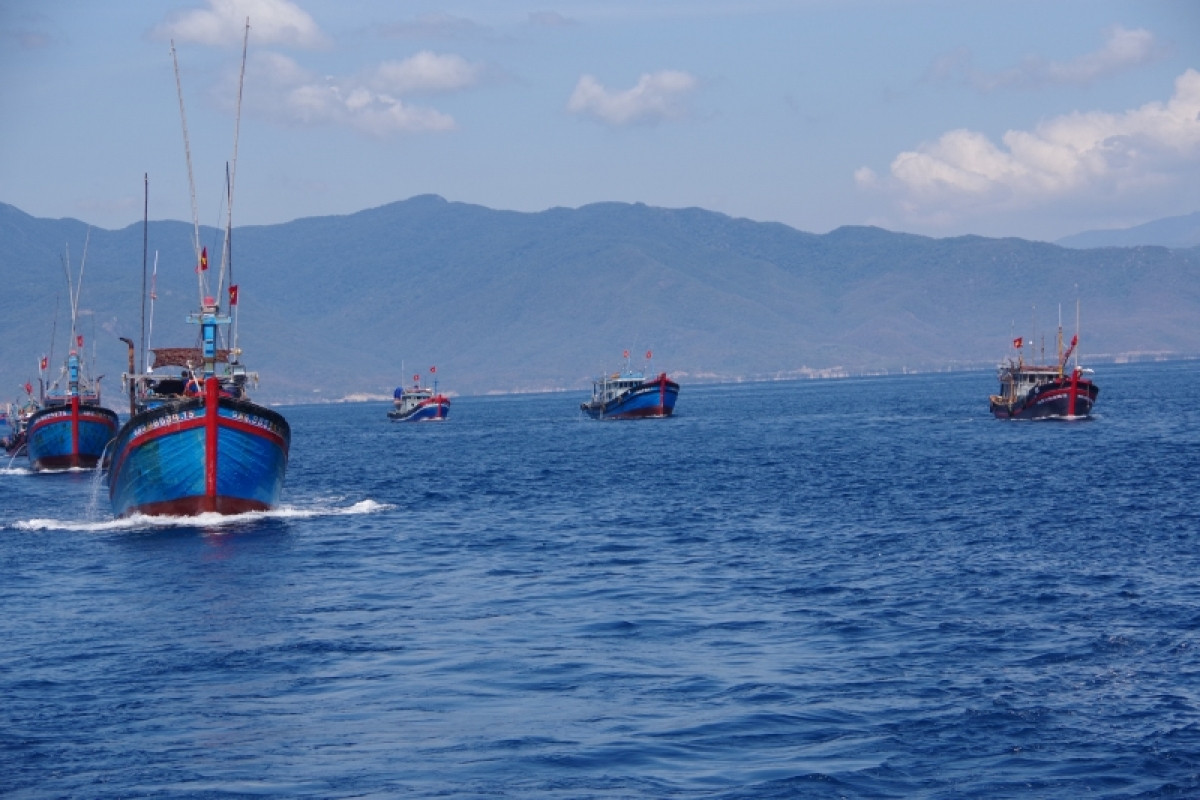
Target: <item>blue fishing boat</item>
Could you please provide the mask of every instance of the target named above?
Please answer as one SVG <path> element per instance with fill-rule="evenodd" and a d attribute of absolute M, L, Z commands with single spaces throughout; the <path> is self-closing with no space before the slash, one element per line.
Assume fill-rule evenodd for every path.
<path fill-rule="evenodd" d="M 284 482 L 290 447 L 290 425 L 280 413 L 250 401 L 246 390 L 259 379 L 241 363 L 237 337 L 238 286 L 228 284 L 228 304 L 224 310 L 220 302 L 232 264 L 231 220 L 228 216 L 216 291 L 210 294 L 207 247 L 201 247 L 198 220 L 194 220 L 194 245 L 200 294 L 199 309 L 187 319 L 199 327 L 199 347 L 154 349 L 155 360 L 146 373 L 128 373 L 125 377 L 131 400 L 131 417 L 117 435 L 107 476 L 113 514 L 188 515 L 210 512 L 232 514 L 271 509 L 278 504 Z M 227 169 L 227 190 L 231 206 L 234 170 Z M 245 70 L 246 44 L 244 39 L 242 76 Z M 157 371 L 178 367 L 179 373 Z"/>
<path fill-rule="evenodd" d="M 80 294 L 90 232 L 85 244 L 77 279 L 72 279 L 69 248 L 65 259 L 71 320 L 70 340 L 71 349 L 58 378 L 46 388 L 44 377 L 39 377 L 41 398 L 37 408 L 24 421 L 24 444 L 31 468 L 36 471 L 71 469 L 93 469 L 100 464 L 119 424 L 117 413 L 101 405 L 100 378 L 92 379 L 87 373 L 82 356 L 84 337 L 77 332 Z M 39 365 L 39 376 L 44 375 L 50 358 L 44 355 Z"/>
<path fill-rule="evenodd" d="M 4 422 L 5 432 L 0 439 L 0 444 L 7 455 L 14 458 L 26 454 L 26 437 L 29 418 L 42 407 L 33 396 L 33 390 L 31 384 L 27 382 L 25 386 L 26 398 L 7 405 L 4 411 L 0 415 L 0 421 Z"/>
<path fill-rule="evenodd" d="M 420 386 L 420 374 L 414 374 L 412 387 L 397 387 L 394 392 L 394 407 L 387 415 L 390 420 L 401 422 L 434 421 L 444 421 L 449 415 L 450 399 L 437 391 L 436 378 L 433 388 Z M 431 372 L 436 374 L 436 367 L 431 367 Z"/>
<path fill-rule="evenodd" d="M 67 384 L 64 391 L 47 391 L 39 407 L 24 422 L 24 444 L 31 468 L 36 471 L 56 470 L 77 468 L 91 469 L 100 465 L 103 457 L 119 426 L 118 413 L 101 405 L 99 380 L 91 381 L 84 377 L 79 354 L 73 350 L 69 354 L 66 367 Z"/>
<path fill-rule="evenodd" d="M 581 410 L 590 417 L 597 419 L 668 418 L 673 413 L 679 391 L 679 384 L 669 379 L 664 371 L 654 377 L 646 378 L 644 373 L 630 369 L 626 350 L 626 365 L 622 371 L 599 377 L 594 380 L 592 398 L 581 404 Z M 647 351 L 647 363 L 652 354 Z"/>

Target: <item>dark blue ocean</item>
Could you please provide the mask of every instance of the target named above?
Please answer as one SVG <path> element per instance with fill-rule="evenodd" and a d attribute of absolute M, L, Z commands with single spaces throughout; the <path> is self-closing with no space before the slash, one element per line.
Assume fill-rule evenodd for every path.
<path fill-rule="evenodd" d="M 0 794 L 7 798 L 430 798 L 1097 798 L 1200 797 L 1200 362 L 1098 366 L 1096 417 L 1086 422 L 1000 422 L 988 416 L 987 395 L 998 387 L 991 372 L 717 386 L 684 385 L 673 419 L 596 423 L 578 415 L 582 393 L 455 399 L 448 423 L 390 424 L 384 403 L 286 408 L 294 440 L 282 510 L 224 520 L 112 521 L 102 484 L 89 472 L 32 476 L 19 461 L 0 472 Z"/>

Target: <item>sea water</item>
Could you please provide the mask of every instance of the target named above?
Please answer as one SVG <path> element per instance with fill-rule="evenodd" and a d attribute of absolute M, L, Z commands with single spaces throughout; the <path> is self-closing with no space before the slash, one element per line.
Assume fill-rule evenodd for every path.
<path fill-rule="evenodd" d="M 282 509 L 267 514 L 113 521 L 103 485 L 91 473 L 31 474 L 20 459 L 0 467 L 0 794 L 5 797 L 954 798 L 1200 797 L 1200 361 L 1097 367 L 1100 399 L 1089 422 L 998 422 L 986 411 L 995 376 L 982 372 L 683 388 L 673 419 L 599 423 L 579 415 L 583 393 L 454 399 L 448 422 L 392 424 L 382 403 L 284 408 L 294 440 Z"/>

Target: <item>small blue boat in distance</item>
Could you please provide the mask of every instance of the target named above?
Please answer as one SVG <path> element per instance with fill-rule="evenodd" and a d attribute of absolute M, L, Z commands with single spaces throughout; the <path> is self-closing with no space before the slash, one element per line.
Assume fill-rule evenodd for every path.
<path fill-rule="evenodd" d="M 99 380 L 91 381 L 83 376 L 80 355 L 72 349 L 66 364 L 67 388 L 63 391 L 50 391 L 42 398 L 41 407 L 24 421 L 24 444 L 31 468 L 36 471 L 71 469 L 93 469 L 100 465 L 103 457 L 119 426 L 118 413 L 100 405 Z"/>
<path fill-rule="evenodd" d="M 420 374 L 414 374 L 412 387 L 397 387 L 394 392 L 393 408 L 387 415 L 389 419 L 399 422 L 440 421 L 447 419 L 449 413 L 450 399 L 438 392 L 436 378 L 433 388 L 420 386 Z M 436 367 L 431 367 L 430 372 L 436 374 Z"/>
<path fill-rule="evenodd" d="M 643 372 L 631 370 L 629 363 L 629 352 L 625 351 L 626 364 L 622 371 L 599 377 L 594 380 L 592 399 L 581 404 L 581 410 L 591 418 L 605 420 L 670 417 L 673 413 L 679 391 L 679 384 L 669 379 L 664 371 L 654 377 L 646 378 Z M 652 356 L 649 350 L 646 355 L 647 363 Z"/>

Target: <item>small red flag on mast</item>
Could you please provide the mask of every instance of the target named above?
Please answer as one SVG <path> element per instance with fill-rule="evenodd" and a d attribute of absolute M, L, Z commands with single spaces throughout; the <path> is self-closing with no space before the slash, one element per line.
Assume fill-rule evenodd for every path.
<path fill-rule="evenodd" d="M 233 284 L 229 285 L 229 303 L 231 307 L 238 305 L 238 286 Z"/>
<path fill-rule="evenodd" d="M 208 263 L 207 248 L 203 246 L 197 271 L 198 272 L 206 271 L 208 268 Z"/>
<path fill-rule="evenodd" d="M 1021 349 L 1023 345 L 1023 337 L 1018 337 L 1013 340 L 1013 346 L 1017 349 Z"/>
<path fill-rule="evenodd" d="M 436 373 L 436 366 L 431 366 L 430 368 L 430 372 L 432 373 Z"/>

